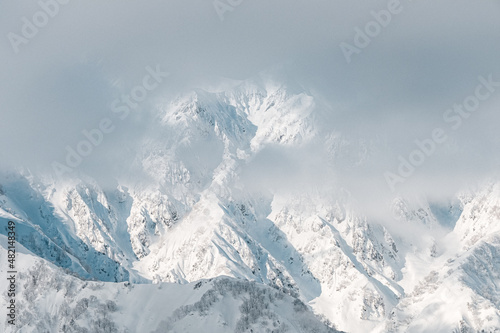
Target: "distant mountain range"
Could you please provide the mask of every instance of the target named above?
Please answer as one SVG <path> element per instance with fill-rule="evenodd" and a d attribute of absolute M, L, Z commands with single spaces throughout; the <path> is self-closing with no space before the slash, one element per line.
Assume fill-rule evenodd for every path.
<path fill-rule="evenodd" d="M 280 166 L 259 169 L 258 154 L 267 150 L 272 158 L 275 147 L 298 148 L 312 144 L 321 145 L 331 163 L 342 157 L 345 139 L 337 133 L 326 133 L 315 126 L 324 106 L 318 98 L 298 85 L 289 86 L 261 78 L 235 84 L 223 91 L 211 92 L 199 89 L 158 107 L 155 116 L 155 128 L 134 153 L 132 172 L 118 177 L 113 187 L 85 175 L 68 174 L 60 178 L 23 169 L 2 174 L 0 179 L 1 269 L 3 277 L 7 274 L 7 221 L 16 221 L 18 280 L 18 314 L 16 332 L 336 332 L 500 332 L 500 185 L 493 181 L 485 183 L 477 190 L 460 192 L 451 201 L 437 203 L 425 198 L 395 198 L 391 208 L 402 229 L 397 233 L 381 221 L 365 215 L 351 204 L 349 194 L 328 196 L 300 183 L 289 187 L 276 184 L 293 183 L 296 179 L 272 180 L 281 176 Z M 1 283 L 2 309 L 7 302 L 6 285 Z M 365 155 L 356 153 L 351 163 L 362 161 Z M 6 332 L 11 328 L 6 321 L 2 324 Z"/>

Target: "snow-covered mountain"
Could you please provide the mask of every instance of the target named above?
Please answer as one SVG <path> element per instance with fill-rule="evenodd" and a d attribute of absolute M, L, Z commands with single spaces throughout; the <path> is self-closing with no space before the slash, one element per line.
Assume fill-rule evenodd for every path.
<path fill-rule="evenodd" d="M 22 265 L 19 276 L 20 332 L 234 332 L 323 332 L 339 330 L 350 332 L 500 332 L 499 258 L 500 244 L 500 185 L 492 182 L 475 191 L 462 192 L 445 205 L 422 198 L 399 198 L 392 203 L 395 216 L 409 231 L 424 230 L 421 237 L 393 231 L 381 221 L 365 216 L 350 203 L 348 194 L 328 195 L 295 179 L 281 179 L 280 161 L 262 162 L 258 156 L 271 156 L 277 150 L 307 149 L 312 143 L 327 154 L 326 164 L 343 154 L 344 138 L 338 133 L 327 133 L 318 124 L 325 106 L 312 94 L 298 85 L 286 86 L 267 79 L 257 79 L 243 82 L 221 92 L 198 90 L 171 101 L 159 102 L 154 113 L 154 127 L 144 138 L 134 156 L 133 173 L 117 176 L 116 186 L 104 185 L 87 176 L 74 174 L 61 178 L 24 170 L 2 175 L 0 182 L 0 222 L 16 221 L 18 242 L 23 246 L 17 259 Z M 355 164 L 362 161 L 369 152 L 365 152 L 353 158 Z M 4 270 L 6 250 L 2 250 L 0 269 Z M 313 171 L 319 161 L 306 162 Z"/>
<path fill-rule="evenodd" d="M 224 277 L 185 284 L 162 283 L 158 284 L 139 284 L 84 281 L 66 273 L 61 269 L 29 252 L 27 249 L 19 247 L 17 260 L 21 263 L 18 268 L 20 282 L 17 288 L 17 306 L 16 332 L 192 332 L 285 332 L 315 332 L 334 333 L 339 331 L 332 329 L 317 318 L 303 302 L 278 290 L 253 282 Z M 0 247 L 5 251 L 7 247 L 7 239 L 3 234 L 0 238 Z M 1 293 L 6 294 L 6 284 L 2 284 Z M 6 267 L 7 263 L 2 256 L 2 267 Z"/>

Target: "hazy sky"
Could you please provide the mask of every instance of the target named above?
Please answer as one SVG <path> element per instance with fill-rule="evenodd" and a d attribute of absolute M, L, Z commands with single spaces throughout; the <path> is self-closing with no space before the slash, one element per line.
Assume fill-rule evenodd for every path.
<path fill-rule="evenodd" d="M 159 65 L 171 75 L 153 94 L 170 96 L 203 82 L 215 82 L 221 77 L 241 80 L 283 63 L 288 75 L 324 98 L 331 107 L 323 123 L 324 128 L 342 132 L 348 139 L 380 142 L 379 154 L 355 170 L 344 170 L 343 180 L 348 183 L 351 178 L 380 180 L 385 169 L 396 173 L 399 155 L 406 158 L 415 148 L 414 140 L 429 138 L 436 127 L 445 128 L 448 139 L 411 179 L 415 186 L 453 187 L 461 179 L 471 179 L 488 174 L 499 165 L 500 86 L 455 130 L 442 118 L 447 109 L 475 93 L 479 75 L 500 82 L 500 4 L 497 0 L 469 1 L 462 0 L 340 1 L 327 0 L 220 1 L 215 3 L 210 0 L 144 1 L 111 0 L 105 1 L 70 1 L 56 9 L 53 1 L 42 0 L 54 17 L 39 15 L 41 4 L 34 1 L 0 1 L 0 165 L 46 166 L 64 155 L 64 146 L 78 142 L 82 128 L 93 128 L 109 111 L 110 102 L 142 81 L 146 67 Z M 367 23 L 374 20 L 373 13 L 397 7 L 390 22 L 372 37 L 370 43 L 353 54 L 348 64 L 340 46 L 342 42 L 355 46 L 356 27 L 364 30 Z M 147 128 L 147 120 L 139 115 L 130 118 L 100 150 L 112 153 L 124 138 L 131 142 Z M 35 19 L 42 25 L 36 33 L 23 26 Z"/>

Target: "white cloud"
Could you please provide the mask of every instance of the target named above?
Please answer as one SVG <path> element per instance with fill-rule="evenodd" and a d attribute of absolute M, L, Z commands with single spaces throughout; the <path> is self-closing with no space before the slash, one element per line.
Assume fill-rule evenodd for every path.
<path fill-rule="evenodd" d="M 318 92 L 333 106 L 322 121 L 324 131 L 337 130 L 354 142 L 361 140 L 380 144 L 379 150 L 361 167 L 335 169 L 347 185 L 366 193 L 365 186 L 378 187 L 384 171 L 397 166 L 397 156 L 411 153 L 415 140 L 427 137 L 432 129 L 443 124 L 442 115 L 445 110 L 471 93 L 479 75 L 492 74 L 500 79 L 500 26 L 498 1 L 491 0 L 474 3 L 467 1 L 401 1 L 404 10 L 348 65 L 339 47 L 340 42 L 353 40 L 355 26 L 362 26 L 372 18 L 370 13 L 387 7 L 387 1 L 245 1 L 226 14 L 222 23 L 211 1 L 112 1 L 71 1 L 61 7 L 27 44 L 20 45 L 16 55 L 8 37 L 9 33 L 22 34 L 23 17 L 30 19 L 41 8 L 38 3 L 26 1 L 5 1 L 0 4 L 0 49 L 0 115 L 1 164 L 47 167 L 52 160 L 64 158 L 65 146 L 76 144 L 82 137 L 81 130 L 97 127 L 101 118 L 110 116 L 109 103 L 142 81 L 144 67 L 159 64 L 172 74 L 168 81 L 124 123 L 116 131 L 88 163 L 99 163 L 102 156 L 119 156 L 124 146 L 134 146 L 148 126 L 148 111 L 156 96 L 170 96 L 219 76 L 241 81 L 277 64 L 284 64 L 288 76 Z M 497 133 L 499 98 L 492 98 L 457 131 L 451 134 L 449 144 L 426 162 L 407 185 L 425 189 L 440 181 L 452 188 L 453 179 L 470 179 L 477 175 L 489 175 L 498 165 L 499 137 Z M 293 160 L 297 164 L 294 176 L 303 174 L 299 160 Z"/>

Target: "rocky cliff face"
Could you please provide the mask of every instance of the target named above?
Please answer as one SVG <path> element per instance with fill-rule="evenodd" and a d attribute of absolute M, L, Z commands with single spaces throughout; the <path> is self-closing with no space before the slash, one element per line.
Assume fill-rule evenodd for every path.
<path fill-rule="evenodd" d="M 316 126 L 322 105 L 309 93 L 263 80 L 245 82 L 225 92 L 212 93 L 199 90 L 157 107 L 154 129 L 144 139 L 135 157 L 134 168 L 143 176 L 126 175 L 116 180 L 116 186 L 105 185 L 85 176 L 56 179 L 24 170 L 1 176 L 0 220 L 17 220 L 19 243 L 35 255 L 86 280 L 141 283 L 172 283 L 185 284 L 224 276 L 256 282 L 263 291 L 267 285 L 288 295 L 285 300 L 307 304 L 342 330 L 353 332 L 421 332 L 423 327 L 432 327 L 432 332 L 491 330 L 500 326 L 500 317 L 497 290 L 500 268 L 496 254 L 499 249 L 499 186 L 493 183 L 473 192 L 462 193 L 448 203 L 434 203 L 422 198 L 412 200 L 401 198 L 393 202 L 395 217 L 408 232 L 394 231 L 382 221 L 370 220 L 350 204 L 348 195 L 328 196 L 300 183 L 287 186 L 294 178 L 276 183 L 273 179 L 280 178 L 280 167 L 259 169 L 260 164 L 251 164 L 267 149 L 278 147 L 290 149 L 307 147 L 311 142 L 323 144 L 333 161 L 347 143 L 336 133 L 325 133 Z M 262 175 L 267 187 L 249 182 L 248 172 Z M 364 160 L 366 148 L 353 157 L 354 162 Z M 176 325 L 186 316 L 177 315 L 168 325 Z M 125 288 L 112 286 L 113 293 L 124 293 Z M 416 230 L 425 231 L 420 238 L 413 235 Z M 221 294 L 211 305 L 226 297 Z M 278 317 L 270 315 L 268 324 Z"/>

